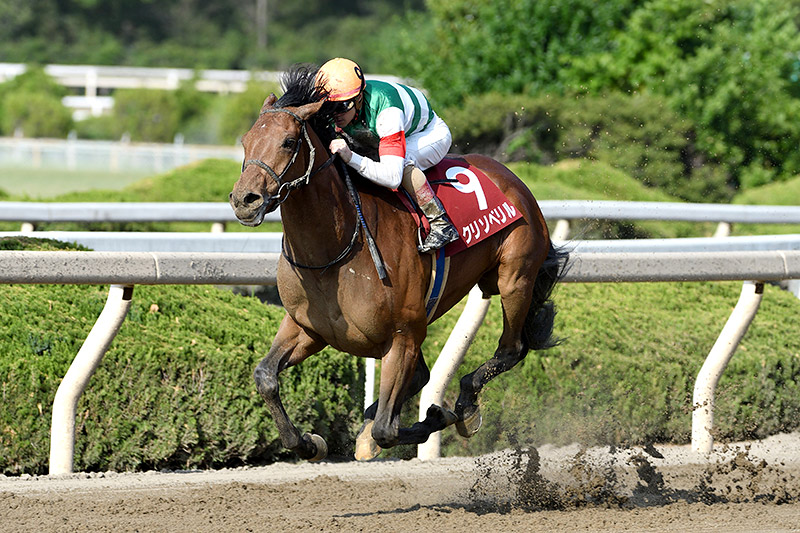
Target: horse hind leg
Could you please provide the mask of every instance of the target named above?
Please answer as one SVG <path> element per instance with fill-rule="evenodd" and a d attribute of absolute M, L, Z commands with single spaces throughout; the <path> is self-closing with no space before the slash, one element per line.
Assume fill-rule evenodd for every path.
<path fill-rule="evenodd" d="M 498 282 L 503 310 L 503 332 L 493 357 L 460 380 L 460 392 L 455 409 L 457 418 L 456 427 L 461 436 L 470 437 L 477 432 L 481 424 L 481 417 L 477 402 L 478 395 L 484 386 L 496 376 L 511 369 L 525 357 L 530 349 L 539 350 L 554 346 L 557 342 L 552 335 L 556 311 L 550 297 L 553 288 L 561 276 L 566 264 L 567 254 L 554 249 L 551 244 L 545 263 L 538 269 L 535 281 L 520 275 L 518 271 L 512 272 L 499 270 Z"/>

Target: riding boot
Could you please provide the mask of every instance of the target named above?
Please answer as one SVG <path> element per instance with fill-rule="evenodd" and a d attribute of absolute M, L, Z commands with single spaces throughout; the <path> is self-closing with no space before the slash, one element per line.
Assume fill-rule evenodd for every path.
<path fill-rule="evenodd" d="M 458 232 L 447 216 L 443 206 L 438 198 L 434 196 L 430 201 L 419 206 L 430 223 L 430 231 L 422 244 L 418 246 L 418 250 L 422 253 L 426 253 L 438 249 L 459 238 Z"/>

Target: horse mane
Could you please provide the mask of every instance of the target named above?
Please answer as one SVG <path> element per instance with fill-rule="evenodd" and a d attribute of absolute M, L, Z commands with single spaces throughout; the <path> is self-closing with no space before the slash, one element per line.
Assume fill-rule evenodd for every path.
<path fill-rule="evenodd" d="M 274 104 L 275 108 L 297 107 L 316 102 L 326 97 L 325 91 L 317 85 L 317 74 L 319 67 L 315 65 L 306 63 L 299 63 L 291 66 L 281 77 L 280 81 L 283 94 Z M 335 136 L 333 124 L 333 113 L 334 103 L 325 103 L 316 114 L 309 119 L 310 125 L 326 146 Z"/>

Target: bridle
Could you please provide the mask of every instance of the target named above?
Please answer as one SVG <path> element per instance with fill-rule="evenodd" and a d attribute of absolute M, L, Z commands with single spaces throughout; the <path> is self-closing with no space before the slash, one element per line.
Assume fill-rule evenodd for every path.
<path fill-rule="evenodd" d="M 279 108 L 261 110 L 260 117 L 268 113 L 285 113 L 292 117 L 300 124 L 302 137 L 297 140 L 291 159 L 281 173 L 277 174 L 273 168 L 259 159 L 249 159 L 244 161 L 242 165 L 242 173 L 249 165 L 255 165 L 265 170 L 270 178 L 279 186 L 276 193 L 265 198 L 264 202 L 268 205 L 275 200 L 275 209 L 287 199 L 290 192 L 308 184 L 311 177 L 331 165 L 335 158 L 333 153 L 328 160 L 315 170 L 313 168 L 315 157 L 315 148 L 309 136 L 305 120 L 290 110 Z M 300 151 L 303 137 L 309 147 L 309 159 L 308 166 L 304 174 L 297 179 L 284 183 L 283 178 L 293 165 Z M 284 198 L 280 197 L 285 190 Z"/>
<path fill-rule="evenodd" d="M 274 209 L 288 199 L 290 192 L 308 184 L 311 177 L 331 165 L 336 158 L 336 154 L 332 154 L 319 168 L 313 169 L 315 157 L 315 149 L 309 135 L 305 120 L 290 110 L 281 108 L 273 108 L 260 111 L 259 117 L 269 113 L 284 113 L 289 115 L 300 124 L 302 138 L 298 138 L 292 157 L 282 172 L 278 174 L 273 168 L 259 159 L 250 159 L 243 161 L 242 172 L 250 165 L 255 165 L 265 170 L 278 186 L 277 192 L 264 199 L 266 204 L 275 201 Z M 358 238 L 361 226 L 363 227 L 367 245 L 381 280 L 385 279 L 387 275 L 385 267 L 367 225 L 361 210 L 360 199 L 357 191 L 353 185 L 345 166 L 343 166 L 345 181 L 352 200 L 356 209 L 357 219 L 352 236 L 348 244 L 336 258 L 324 265 L 307 265 L 301 264 L 290 258 L 282 240 L 282 255 L 292 266 L 307 269 L 326 269 L 338 263 L 350 254 Z M 303 175 L 289 182 L 283 183 L 284 176 L 293 165 L 301 149 L 301 142 L 304 138 L 309 147 L 309 160 L 307 169 Z M 285 196 L 281 199 L 282 191 L 286 191 Z"/>

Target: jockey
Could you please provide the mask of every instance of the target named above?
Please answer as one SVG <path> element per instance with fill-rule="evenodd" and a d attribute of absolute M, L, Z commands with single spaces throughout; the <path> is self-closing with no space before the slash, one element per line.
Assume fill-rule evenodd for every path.
<path fill-rule="evenodd" d="M 360 67 L 352 60 L 337 57 L 325 63 L 318 71 L 317 83 L 327 96 L 328 101 L 339 102 L 334 117 L 337 130 L 342 130 L 354 139 L 376 138 L 379 157 L 377 161 L 353 152 L 344 139 L 334 139 L 330 144 L 330 151 L 340 156 L 343 161 L 376 184 L 393 189 L 402 186 L 415 200 L 430 223 L 431 229 L 424 241 L 418 248 L 421 253 L 430 252 L 458 239 L 458 232 L 448 218 L 442 205 L 429 184 L 423 172 L 442 160 L 451 146 L 452 136 L 446 123 L 434 113 L 427 99 L 419 90 L 396 83 L 372 80 L 366 81 Z"/>

